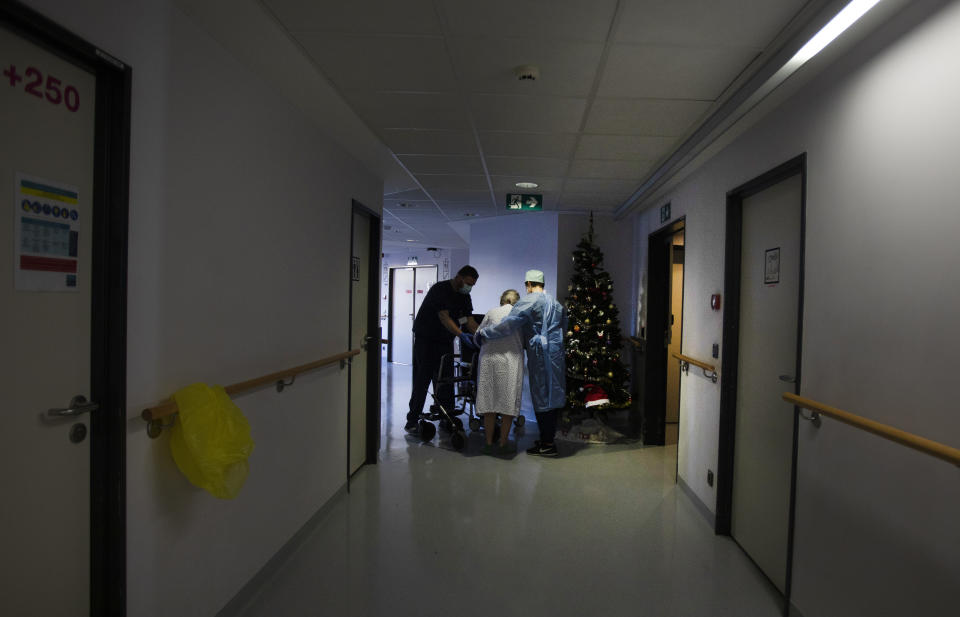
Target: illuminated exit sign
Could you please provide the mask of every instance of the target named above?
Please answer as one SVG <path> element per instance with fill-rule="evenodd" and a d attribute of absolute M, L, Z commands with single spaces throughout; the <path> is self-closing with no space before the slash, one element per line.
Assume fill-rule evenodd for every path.
<path fill-rule="evenodd" d="M 542 211 L 543 198 L 541 194 L 506 194 L 506 210 L 538 211 Z"/>

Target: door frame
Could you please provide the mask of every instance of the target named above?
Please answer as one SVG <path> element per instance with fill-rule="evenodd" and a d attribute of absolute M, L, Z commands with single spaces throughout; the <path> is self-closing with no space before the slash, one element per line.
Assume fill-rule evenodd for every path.
<path fill-rule="evenodd" d="M 743 204 L 744 200 L 797 174 L 801 175 L 801 194 L 798 308 L 795 393 L 799 394 L 801 381 L 805 264 L 806 202 L 807 169 L 805 152 L 728 192 L 726 198 L 726 237 L 724 289 L 726 307 L 723 314 L 722 363 L 724 371 L 720 393 L 719 444 L 715 530 L 718 535 L 731 535 L 733 496 L 733 482 L 738 380 Z M 791 595 L 796 499 L 799 408 L 794 407 L 790 495 L 784 611 L 788 611 Z"/>
<path fill-rule="evenodd" d="M 665 345 L 665 330 L 669 325 L 668 309 L 671 290 L 670 259 L 670 250 L 665 241 L 687 227 L 685 215 L 673 221 L 648 236 L 646 334 L 643 388 L 642 440 L 645 445 L 664 445 L 665 439 L 667 364 L 670 360 Z M 686 283 L 684 276 L 684 292 Z"/>
<path fill-rule="evenodd" d="M 94 75 L 96 80 L 93 198 L 91 360 L 90 397 L 101 406 L 90 418 L 90 611 L 92 615 L 126 615 L 126 324 L 129 169 L 132 68 L 38 13 L 15 1 L 0 4 L 0 25 L 14 33 Z"/>
<path fill-rule="evenodd" d="M 393 356 L 394 334 L 393 320 L 394 312 L 394 304 L 393 299 L 395 270 L 413 269 L 413 282 L 414 294 L 412 302 L 415 309 L 416 304 L 416 297 L 417 273 L 418 269 L 427 269 L 431 268 L 435 269 L 437 274 L 436 281 L 439 282 L 439 264 L 423 264 L 425 265 L 388 266 L 388 313 L 387 317 L 388 325 L 388 343 L 387 362 L 394 362 Z M 415 319 L 417 311 L 415 310 L 413 312 Z"/>
<path fill-rule="evenodd" d="M 358 213 L 370 217 L 368 250 L 367 329 L 368 335 L 376 338 L 376 344 L 371 340 L 364 351 L 367 355 L 366 378 L 366 428 L 364 464 L 375 464 L 380 443 L 380 383 L 381 355 L 380 306 L 381 214 L 352 199 L 350 219 L 350 260 L 354 256 L 354 218 Z M 353 372 L 352 363 L 348 363 L 347 396 L 347 446 L 346 469 L 347 486 L 349 491 L 351 447 L 351 419 L 353 412 L 351 397 L 351 388 Z M 348 349 L 354 349 L 356 345 L 362 348 L 363 341 L 352 341 L 353 312 L 353 287 L 351 278 L 348 274 L 348 295 L 349 301 L 347 339 Z"/>

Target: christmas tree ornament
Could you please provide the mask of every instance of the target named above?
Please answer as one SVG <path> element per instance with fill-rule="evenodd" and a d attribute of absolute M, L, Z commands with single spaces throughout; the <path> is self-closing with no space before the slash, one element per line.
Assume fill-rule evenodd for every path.
<path fill-rule="evenodd" d="M 580 328 L 581 329 L 579 325 L 575 325 L 573 329 L 574 329 L 575 332 L 580 332 Z"/>
<path fill-rule="evenodd" d="M 612 320 L 611 319 L 607 319 L 606 322 L 607 326 L 608 325 L 612 324 Z"/>
<path fill-rule="evenodd" d="M 591 319 L 587 318 L 583 320 L 585 324 L 590 324 L 590 320 Z"/>

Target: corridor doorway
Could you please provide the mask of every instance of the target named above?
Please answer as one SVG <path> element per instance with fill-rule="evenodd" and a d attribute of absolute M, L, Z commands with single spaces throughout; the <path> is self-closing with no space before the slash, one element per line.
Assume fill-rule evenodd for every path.
<path fill-rule="evenodd" d="M 389 284 L 388 335 L 388 342 L 387 358 L 388 362 L 412 365 L 413 351 L 413 338 L 412 331 L 414 319 L 428 291 L 438 281 L 438 265 L 433 265 L 390 268 Z"/>
<path fill-rule="evenodd" d="M 352 207 L 350 287 L 350 319 L 348 349 L 360 349 L 361 353 L 351 360 L 349 372 L 347 455 L 347 478 L 351 476 L 365 464 L 376 463 L 380 432 L 380 340 L 379 309 L 380 235 L 381 223 L 379 215 L 354 200 Z"/>
<path fill-rule="evenodd" d="M 683 279 L 685 255 L 685 219 L 681 219 L 650 235 L 648 246 L 648 276 L 646 338 L 646 356 L 644 364 L 644 378 L 642 436 L 644 445 L 673 445 L 678 443 L 680 416 L 680 376 L 679 363 L 671 357 L 671 353 L 680 351 L 682 343 L 683 299 Z"/>
<path fill-rule="evenodd" d="M 724 378 L 721 391 L 720 445 L 718 483 L 717 532 L 730 535 L 789 602 L 795 493 L 798 411 L 780 398 L 783 391 L 800 392 L 804 256 L 805 156 L 801 156 L 730 192 L 727 197 L 727 243 L 725 289 L 728 304 L 724 316 Z"/>
<path fill-rule="evenodd" d="M 128 184 L 132 70 L 127 65 L 16 2 L 0 3 L 0 46 L 5 86 L 0 92 L 0 132 L 5 140 L 0 152 L 0 191 L 10 208 L 0 219 L 0 336 L 5 351 L 0 357 L 0 404 L 4 412 L 4 446 L 0 453 L 0 464 L 7 471 L 0 486 L 5 501 L 0 513 L 0 542 L 4 546 L 2 606 L 6 615 L 126 615 L 126 297 Z"/>

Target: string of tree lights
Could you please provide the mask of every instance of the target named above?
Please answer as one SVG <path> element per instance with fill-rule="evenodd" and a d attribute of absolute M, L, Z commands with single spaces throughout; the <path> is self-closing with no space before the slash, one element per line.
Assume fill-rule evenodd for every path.
<path fill-rule="evenodd" d="M 567 399 L 568 409 L 572 412 L 627 407 L 630 403 L 630 395 L 626 385 L 629 379 L 628 369 L 621 360 L 622 338 L 618 310 L 613 300 L 613 282 L 608 272 L 603 269 L 603 253 L 594 242 L 593 217 L 591 212 L 589 230 L 572 254 L 575 270 L 568 287 L 568 296 L 565 303 L 568 315 L 568 329 L 566 333 Z"/>

